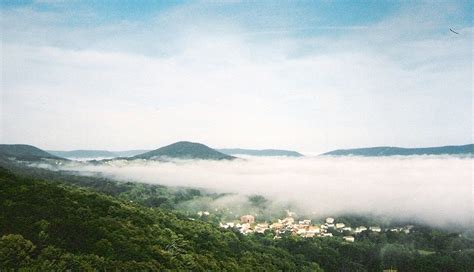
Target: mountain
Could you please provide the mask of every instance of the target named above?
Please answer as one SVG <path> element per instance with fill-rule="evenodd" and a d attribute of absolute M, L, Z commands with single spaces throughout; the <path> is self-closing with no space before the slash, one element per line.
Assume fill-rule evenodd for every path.
<path fill-rule="evenodd" d="M 298 157 L 302 157 L 303 155 L 295 151 L 287 150 L 269 149 L 259 150 L 247 149 L 235 148 L 232 148 L 228 149 L 215 149 L 218 151 L 228 155 L 235 155 L 242 154 L 240 155 L 262 156 L 279 156 Z"/>
<path fill-rule="evenodd" d="M 148 150 L 139 150 L 117 151 L 95 150 L 73 150 L 71 151 L 47 151 L 51 154 L 65 158 L 102 158 L 107 157 L 111 158 L 118 157 L 129 157 L 141 154 L 150 151 Z"/>
<path fill-rule="evenodd" d="M 114 153 L 109 151 L 101 150 L 74 150 L 70 151 L 47 151 L 50 153 L 54 155 L 66 158 L 90 158 L 109 157 L 116 157 L 118 156 Z"/>
<path fill-rule="evenodd" d="M 9 144 L 0 144 L 0 158 L 4 159 L 13 158 L 19 160 L 30 161 L 34 161 L 44 159 L 64 160 L 66 159 L 51 154 L 45 151 L 31 145 L 15 144 L 7 145 Z"/>
<path fill-rule="evenodd" d="M 130 157 L 145 153 L 151 151 L 149 150 L 128 150 L 126 151 L 114 151 L 113 153 L 117 155 L 117 157 Z"/>
<path fill-rule="evenodd" d="M 469 155 L 474 153 L 474 144 L 467 144 L 469 145 L 453 146 L 432 147 L 420 148 L 411 148 L 389 147 L 372 147 L 368 148 L 346 149 L 342 149 L 328 152 L 321 155 L 346 156 L 393 156 L 398 155 L 402 156 L 417 155 Z"/>
<path fill-rule="evenodd" d="M 216 160 L 227 160 L 234 159 L 235 157 L 224 154 L 213 149 L 203 144 L 184 141 L 181 141 L 176 143 L 166 146 L 160 148 L 149 152 L 131 157 L 130 159 L 145 159 L 168 158 L 191 159 Z"/>

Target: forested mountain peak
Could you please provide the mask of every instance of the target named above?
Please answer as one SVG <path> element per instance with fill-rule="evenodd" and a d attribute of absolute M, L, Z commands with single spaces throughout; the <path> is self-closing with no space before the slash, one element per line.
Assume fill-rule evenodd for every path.
<path fill-rule="evenodd" d="M 364 148 L 346 149 L 342 149 L 331 151 L 321 155 L 347 156 L 393 156 L 400 155 L 398 156 L 419 155 L 465 155 L 474 154 L 474 144 L 466 144 L 468 145 L 450 146 L 433 147 L 417 148 L 406 148 L 386 146 Z"/>
<path fill-rule="evenodd" d="M 131 158 L 132 159 L 144 159 L 167 158 L 190 159 L 217 160 L 227 160 L 234 159 L 235 157 L 224 154 L 213 149 L 203 144 L 186 141 L 180 141 L 143 154 L 138 155 Z"/>
<path fill-rule="evenodd" d="M 51 154 L 34 146 L 22 144 L 0 144 L 0 158 L 13 158 L 19 160 L 30 161 L 34 161 L 38 160 L 45 159 L 66 160 L 65 159 Z"/>

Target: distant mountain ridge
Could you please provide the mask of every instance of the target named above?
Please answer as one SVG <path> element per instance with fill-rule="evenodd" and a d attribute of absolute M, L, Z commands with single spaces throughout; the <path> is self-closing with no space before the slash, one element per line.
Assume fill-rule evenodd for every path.
<path fill-rule="evenodd" d="M 118 151 L 96 150 L 74 150 L 70 151 L 46 151 L 54 155 L 66 158 L 101 158 L 108 157 L 112 158 L 117 157 L 129 157 L 145 153 L 151 150 L 136 150 Z"/>
<path fill-rule="evenodd" d="M 419 148 L 410 148 L 390 147 L 386 146 L 378 147 L 361 148 L 349 149 L 343 149 L 331 151 L 321 155 L 346 156 L 366 156 L 370 157 L 385 156 L 393 156 L 400 155 L 398 156 L 421 155 L 453 155 L 474 154 L 474 144 L 466 144 L 468 145 L 450 146 L 433 147 Z"/>
<path fill-rule="evenodd" d="M 31 161 L 35 161 L 43 159 L 66 160 L 66 159 L 53 155 L 49 153 L 34 146 L 22 144 L 0 144 L 0 158 L 6 159 L 13 158 L 18 160 Z"/>
<path fill-rule="evenodd" d="M 303 155 L 295 151 L 288 150 L 270 149 L 256 150 L 252 149 L 230 148 L 227 148 L 223 149 L 215 149 L 218 151 L 228 155 L 235 155 L 242 154 L 240 155 L 261 156 L 279 156 L 298 157 L 302 157 Z"/>
<path fill-rule="evenodd" d="M 138 155 L 134 156 L 128 159 L 163 159 L 167 158 L 188 159 L 216 160 L 231 160 L 236 158 L 229 155 L 224 154 L 209 147 L 203 144 L 184 141 L 180 141 L 161 148 Z"/>

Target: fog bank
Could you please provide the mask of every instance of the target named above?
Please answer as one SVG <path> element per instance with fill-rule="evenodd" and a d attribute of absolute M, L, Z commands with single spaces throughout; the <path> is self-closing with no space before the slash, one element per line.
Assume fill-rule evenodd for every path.
<path fill-rule="evenodd" d="M 412 156 L 406 157 L 364 158 L 358 157 L 309 157 L 297 158 L 275 157 L 249 157 L 232 161 L 200 161 L 178 160 L 168 162 L 144 161 L 113 161 L 103 165 L 94 165 L 79 163 L 72 163 L 64 166 L 64 170 L 89 171 L 101 173 L 115 179 L 175 186 L 184 186 L 204 188 L 218 192 L 232 192 L 243 195 L 259 194 L 276 201 L 297 203 L 298 207 L 308 213 L 322 216 L 346 213 L 370 214 L 381 215 L 399 219 L 414 219 L 418 221 L 441 227 L 456 226 L 471 226 L 473 197 L 472 190 L 473 160 L 469 158 L 461 158 L 445 156 Z"/>

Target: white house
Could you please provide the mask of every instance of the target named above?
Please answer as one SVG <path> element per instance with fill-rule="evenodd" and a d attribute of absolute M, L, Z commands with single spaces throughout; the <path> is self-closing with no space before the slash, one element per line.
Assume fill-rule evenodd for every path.
<path fill-rule="evenodd" d="M 371 231 L 376 232 L 381 232 L 381 228 L 377 226 L 371 226 L 370 229 Z"/>
<path fill-rule="evenodd" d="M 245 215 L 240 218 L 242 224 L 243 223 L 254 223 L 255 221 L 255 217 L 252 215 Z"/>
<path fill-rule="evenodd" d="M 335 226 L 337 229 L 341 229 L 345 227 L 345 224 L 343 223 L 336 223 Z"/>
<path fill-rule="evenodd" d="M 359 233 L 363 231 L 365 231 L 368 229 L 364 226 L 360 226 L 356 228 L 354 232 L 357 233 Z"/>
<path fill-rule="evenodd" d="M 333 224 L 334 222 L 334 218 L 329 217 L 327 218 L 326 218 L 325 222 L 328 224 Z"/>
<path fill-rule="evenodd" d="M 354 242 L 355 240 L 356 239 L 352 236 L 345 236 L 342 238 L 346 241 L 350 242 Z"/>
<path fill-rule="evenodd" d="M 314 234 L 319 234 L 321 231 L 319 227 L 317 226 L 309 226 L 309 229 L 308 227 L 307 233 Z"/>
<path fill-rule="evenodd" d="M 311 224 L 311 220 L 307 219 L 303 220 L 300 220 L 298 223 L 301 225 L 310 225 Z"/>

